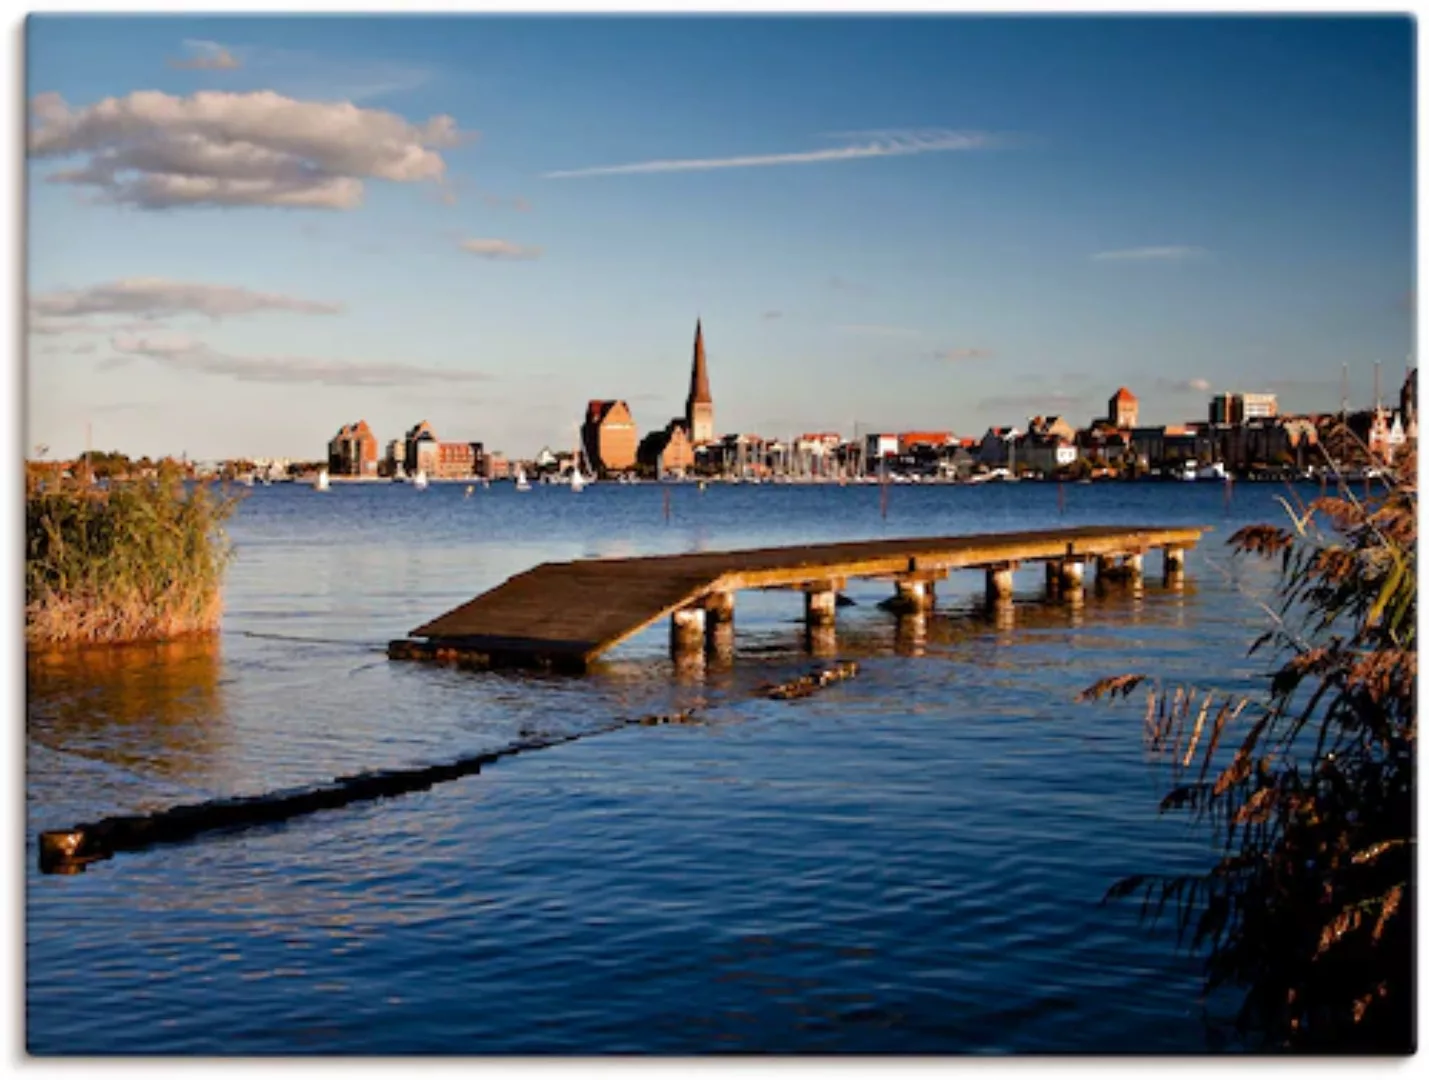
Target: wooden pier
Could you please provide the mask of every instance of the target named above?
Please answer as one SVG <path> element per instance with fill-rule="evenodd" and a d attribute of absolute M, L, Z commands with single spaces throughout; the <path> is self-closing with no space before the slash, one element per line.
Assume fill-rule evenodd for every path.
<path fill-rule="evenodd" d="M 540 565 L 411 631 L 412 639 L 395 640 L 388 648 L 391 658 L 464 661 L 484 666 L 535 666 L 581 671 L 597 656 L 663 618 L 671 618 L 671 647 L 676 656 L 699 654 L 719 640 L 730 643 L 736 591 L 748 589 L 789 589 L 804 592 L 806 621 L 811 628 L 832 626 L 839 592 L 850 578 L 891 580 L 895 592 L 885 606 L 903 614 L 919 614 L 931 606 L 933 585 L 954 570 L 984 570 L 989 603 L 1010 602 L 1013 570 L 1024 563 L 1045 563 L 1050 594 L 1073 598 L 1083 589 L 1084 565 L 1092 564 L 1100 578 L 1140 580 L 1144 554 L 1160 549 L 1165 577 L 1174 582 L 1184 570 L 1184 554 L 1209 528 L 1100 526 L 1006 533 L 843 542 L 681 555 L 581 560 Z"/>

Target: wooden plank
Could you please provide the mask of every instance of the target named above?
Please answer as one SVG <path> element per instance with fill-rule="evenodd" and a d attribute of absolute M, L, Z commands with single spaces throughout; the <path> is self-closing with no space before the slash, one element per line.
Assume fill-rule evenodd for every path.
<path fill-rule="evenodd" d="M 1012 563 L 1144 552 L 1154 547 L 1193 547 L 1206 528 L 1087 526 L 1073 528 L 955 536 L 883 539 L 691 554 L 582 560 L 538 565 L 412 631 L 412 635 L 471 649 L 536 654 L 578 654 L 588 659 L 713 591 L 804 586 L 859 577 L 940 577 L 955 569 L 999 566 Z"/>

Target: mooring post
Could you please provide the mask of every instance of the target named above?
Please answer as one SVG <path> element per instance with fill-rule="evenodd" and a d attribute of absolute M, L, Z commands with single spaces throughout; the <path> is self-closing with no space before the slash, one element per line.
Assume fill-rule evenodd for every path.
<path fill-rule="evenodd" d="M 986 598 L 989 606 L 1011 600 L 1013 591 L 1013 568 L 1010 564 L 1001 566 L 989 567 L 986 572 Z"/>
<path fill-rule="evenodd" d="M 704 609 L 698 605 L 677 610 L 671 614 L 671 654 L 678 658 L 696 654 L 702 655 L 704 650 L 706 622 Z"/>
<path fill-rule="evenodd" d="M 1069 559 L 1060 563 L 1059 575 L 1061 589 L 1070 596 L 1072 594 L 1080 594 L 1083 588 L 1084 572 L 1084 565 L 1081 561 Z"/>
<path fill-rule="evenodd" d="M 1128 553 L 1122 560 L 1123 573 L 1131 583 L 1136 584 L 1141 583 L 1143 571 L 1143 556 L 1139 553 Z"/>

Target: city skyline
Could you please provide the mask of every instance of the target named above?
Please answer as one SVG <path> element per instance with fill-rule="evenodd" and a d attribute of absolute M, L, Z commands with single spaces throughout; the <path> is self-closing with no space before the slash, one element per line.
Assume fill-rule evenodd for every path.
<path fill-rule="evenodd" d="M 341 422 L 363 415 L 376 431 L 403 431 L 420 414 L 438 429 L 519 456 L 565 443 L 588 399 L 624 399 L 643 432 L 685 412 L 691 321 L 700 320 L 719 391 L 718 433 L 946 429 L 968 436 L 1038 414 L 1090 418 L 1119 384 L 1137 391 L 1145 424 L 1197 420 L 1216 391 L 1276 392 L 1284 412 L 1337 410 L 1344 363 L 1354 404 L 1369 405 L 1375 360 L 1392 387 L 1414 346 L 1412 23 L 1406 19 L 917 19 L 45 18 L 30 20 L 28 440 L 64 457 L 94 447 L 205 458 L 311 455 Z"/>

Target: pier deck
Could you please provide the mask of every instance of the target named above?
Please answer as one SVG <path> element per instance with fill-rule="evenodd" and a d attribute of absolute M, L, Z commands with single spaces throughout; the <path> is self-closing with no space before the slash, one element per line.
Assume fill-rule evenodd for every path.
<path fill-rule="evenodd" d="M 1195 545 L 1207 527 L 1096 526 L 1006 533 L 841 542 L 678 555 L 583 560 L 539 565 L 410 632 L 427 643 L 397 641 L 388 649 L 392 658 L 474 655 L 494 663 L 535 664 L 580 669 L 600 654 L 664 617 L 673 616 L 677 636 L 704 635 L 707 612 L 716 623 L 731 621 L 733 592 L 754 588 L 792 588 L 807 593 L 809 619 L 832 619 L 834 594 L 851 578 L 884 578 L 897 582 L 900 595 L 921 603 L 925 585 L 959 569 L 987 569 L 989 595 L 1010 596 L 1010 569 L 1024 562 L 1043 562 L 1075 571 L 1062 579 L 1080 588 L 1082 562 L 1096 562 L 1100 570 L 1120 558 L 1138 576 L 1145 551 L 1164 549 L 1168 574 L 1182 565 L 1182 551 Z"/>

